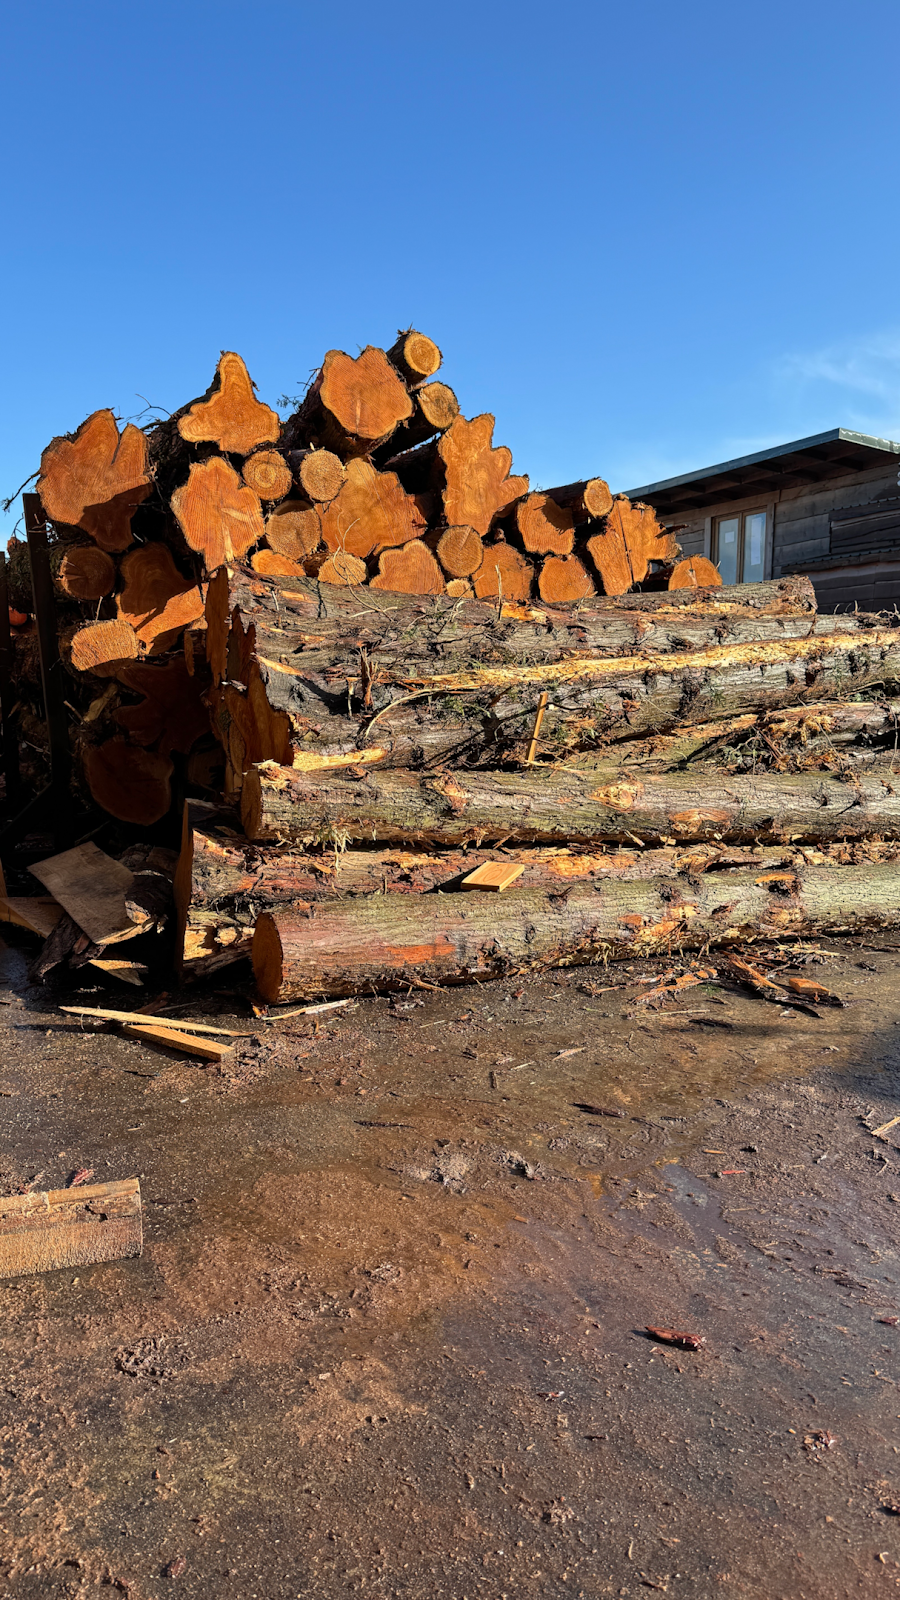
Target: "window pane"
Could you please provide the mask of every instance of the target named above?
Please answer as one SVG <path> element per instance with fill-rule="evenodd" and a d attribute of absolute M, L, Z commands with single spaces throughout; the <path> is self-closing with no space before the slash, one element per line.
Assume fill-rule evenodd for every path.
<path fill-rule="evenodd" d="M 764 574 L 765 536 L 766 516 L 764 512 L 745 515 L 744 523 L 743 581 L 748 582 L 762 581 Z"/>
<path fill-rule="evenodd" d="M 724 584 L 735 584 L 738 580 L 738 554 L 739 518 L 735 517 L 720 520 L 718 524 L 716 560 Z"/>

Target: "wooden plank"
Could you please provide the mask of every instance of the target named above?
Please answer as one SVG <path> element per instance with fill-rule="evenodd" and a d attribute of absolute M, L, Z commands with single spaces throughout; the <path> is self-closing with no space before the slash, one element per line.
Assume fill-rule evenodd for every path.
<path fill-rule="evenodd" d="M 141 1255 L 142 1247 L 142 1216 L 139 1180 L 130 1179 L 76 1188 L 0 1198 L 0 1278 L 87 1265 Z"/>
<path fill-rule="evenodd" d="M 194 1034 L 181 1032 L 158 1024 L 147 1023 L 136 1025 L 125 1025 L 121 1031 L 127 1037 L 162 1046 L 182 1054 L 197 1056 L 209 1061 L 220 1061 L 230 1053 L 234 1046 L 207 1039 Z"/>
<path fill-rule="evenodd" d="M 36 864 L 30 870 L 54 896 L 93 943 L 102 944 L 114 936 L 130 930 L 135 926 L 126 909 L 125 895 L 133 885 L 133 875 L 128 869 L 101 851 L 91 840 Z"/>
<path fill-rule="evenodd" d="M 47 938 L 54 928 L 63 914 L 63 908 L 52 896 L 14 897 L 3 895 L 0 899 L 0 922 L 6 922 L 23 927 L 43 938 Z"/>
<path fill-rule="evenodd" d="M 235 1030 L 182 1020 L 172 1021 L 171 1024 L 157 1018 L 155 1024 L 172 1030 L 205 1034 L 224 1035 L 234 1038 L 251 1037 L 255 1035 L 249 1031 Z M 142 1021 L 140 1013 L 103 1008 L 68 1006 L 61 1006 L 60 1010 L 65 1013 L 119 1022 L 133 1023 Z"/>
<path fill-rule="evenodd" d="M 486 862 L 467 875 L 462 881 L 461 887 L 466 889 L 502 892 L 525 871 L 525 863 Z"/>

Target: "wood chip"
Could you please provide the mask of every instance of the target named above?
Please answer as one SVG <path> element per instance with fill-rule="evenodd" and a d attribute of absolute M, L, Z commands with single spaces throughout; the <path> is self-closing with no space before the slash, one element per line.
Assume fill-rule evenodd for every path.
<path fill-rule="evenodd" d="M 0 1198 L 0 1278 L 87 1265 L 140 1255 L 142 1248 L 142 1220 L 140 1187 L 136 1178 L 70 1189 Z"/>
<path fill-rule="evenodd" d="M 147 967 L 142 964 L 121 960 L 95 958 L 88 964 L 133 986 L 143 986 L 143 976 L 147 971 Z"/>
<path fill-rule="evenodd" d="M 180 1032 L 156 1023 L 123 1026 L 122 1032 L 127 1037 L 162 1046 L 182 1054 L 197 1056 L 209 1061 L 220 1061 L 230 1053 L 234 1046 L 189 1033 Z"/>
<path fill-rule="evenodd" d="M 524 872 L 525 867 L 523 863 L 485 862 L 462 879 L 461 887 L 468 890 L 480 890 L 502 892 Z"/>
<path fill-rule="evenodd" d="M 876 1137 L 881 1137 L 889 1130 L 896 1126 L 900 1121 L 900 1115 L 893 1117 L 877 1128 L 869 1131 Z"/>

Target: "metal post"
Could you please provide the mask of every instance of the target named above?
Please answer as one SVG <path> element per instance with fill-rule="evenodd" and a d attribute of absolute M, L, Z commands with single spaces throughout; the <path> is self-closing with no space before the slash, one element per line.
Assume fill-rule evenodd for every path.
<path fill-rule="evenodd" d="M 0 746 L 5 783 L 5 795 L 7 810 L 13 809 L 18 801 L 20 779 L 18 741 L 13 721 L 14 696 L 12 679 L 13 661 L 12 639 L 9 617 L 9 593 L 6 554 L 0 553 L 0 723 Z"/>
<path fill-rule="evenodd" d="M 46 521 L 39 495 L 27 492 L 23 497 L 25 527 L 28 541 L 45 715 L 49 741 L 53 803 L 52 825 L 57 846 L 63 844 L 71 829 L 69 786 L 71 771 L 71 755 L 68 724 L 64 702 L 64 680 L 58 645 L 56 614 L 46 535 Z"/>

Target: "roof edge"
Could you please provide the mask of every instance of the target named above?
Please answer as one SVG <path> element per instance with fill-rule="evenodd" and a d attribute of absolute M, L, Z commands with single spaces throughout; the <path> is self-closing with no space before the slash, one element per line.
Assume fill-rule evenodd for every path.
<path fill-rule="evenodd" d="M 623 492 L 632 500 L 716 476 L 722 473 L 769 460 L 797 451 L 832 442 L 846 442 L 858 444 L 890 454 L 900 455 L 900 442 L 878 438 L 842 428 L 838 428 L 720 463 Z"/>

